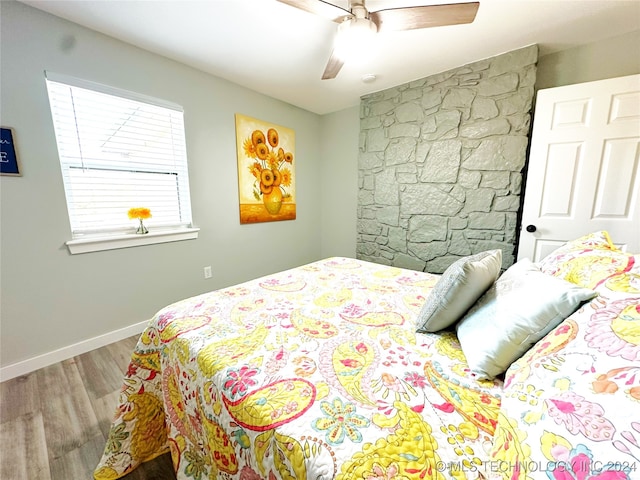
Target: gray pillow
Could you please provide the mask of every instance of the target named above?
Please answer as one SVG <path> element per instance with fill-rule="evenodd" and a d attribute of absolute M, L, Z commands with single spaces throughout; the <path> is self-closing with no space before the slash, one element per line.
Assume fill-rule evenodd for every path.
<path fill-rule="evenodd" d="M 471 372 L 479 379 L 492 378 L 506 371 L 511 364 L 519 358 L 537 342 L 576 310 L 582 302 L 593 299 L 597 294 L 594 290 L 583 288 L 559 278 L 542 273 L 537 266 L 526 258 L 511 266 L 475 304 L 457 325 L 457 335 Z"/>
<path fill-rule="evenodd" d="M 448 327 L 457 322 L 476 301 L 494 282 L 499 276 L 502 260 L 502 251 L 498 249 L 483 252 L 459 259 L 447 268 L 428 296 L 417 318 L 417 332 L 435 332 Z"/>

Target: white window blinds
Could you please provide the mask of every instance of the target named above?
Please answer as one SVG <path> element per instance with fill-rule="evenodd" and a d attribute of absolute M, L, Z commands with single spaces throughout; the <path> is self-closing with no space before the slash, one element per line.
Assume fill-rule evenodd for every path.
<path fill-rule="evenodd" d="M 164 101 L 113 88 L 47 72 L 46 80 L 61 166 L 71 228 L 74 238 L 97 234 L 134 232 L 138 221 L 128 219 L 127 211 L 133 207 L 145 207 L 151 209 L 152 217 L 144 222 L 150 228 L 168 229 L 190 227 L 192 222 L 184 128 L 182 107 Z"/>

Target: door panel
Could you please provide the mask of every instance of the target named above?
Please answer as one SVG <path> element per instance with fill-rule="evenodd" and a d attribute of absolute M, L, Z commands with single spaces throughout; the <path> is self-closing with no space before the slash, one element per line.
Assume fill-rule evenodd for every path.
<path fill-rule="evenodd" d="M 546 161 L 540 213 L 540 217 L 547 218 L 571 217 L 574 209 L 573 200 L 575 198 L 574 181 L 569 182 L 565 179 L 574 179 L 577 175 L 581 154 L 582 143 L 550 144 Z"/>
<path fill-rule="evenodd" d="M 631 251 L 640 253 L 640 74 L 625 77 L 562 87 L 540 90 L 537 95 L 522 220 L 522 226 L 535 225 L 535 232 L 521 231 L 517 259 L 528 257 L 536 262 L 567 241 L 598 230 L 607 230 L 616 244 Z"/>
<path fill-rule="evenodd" d="M 611 219 L 620 218 L 628 218 L 633 213 L 634 205 L 634 184 L 637 177 L 638 161 L 638 139 L 619 139 L 606 141 L 601 165 L 593 218 Z"/>
<path fill-rule="evenodd" d="M 634 92 L 630 93 L 612 95 L 612 105 L 610 119 L 610 123 L 621 120 L 630 120 L 637 119 L 640 115 L 640 92 Z"/>
<path fill-rule="evenodd" d="M 551 240 L 541 239 L 535 243 L 535 250 L 533 254 L 526 258 L 531 258 L 536 259 L 536 261 L 540 260 L 548 255 L 561 246 L 566 242 L 562 240 Z"/>
<path fill-rule="evenodd" d="M 590 99 L 579 99 L 579 100 L 563 102 L 557 102 L 553 107 L 553 112 L 552 129 L 557 130 L 561 128 L 586 126 L 588 122 L 591 103 Z"/>

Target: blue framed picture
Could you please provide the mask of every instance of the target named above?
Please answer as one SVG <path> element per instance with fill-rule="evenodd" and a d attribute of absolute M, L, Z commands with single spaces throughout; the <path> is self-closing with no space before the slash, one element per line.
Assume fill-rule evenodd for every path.
<path fill-rule="evenodd" d="M 20 175 L 17 158 L 12 129 L 2 127 L 0 130 L 0 174 L 5 175 Z"/>

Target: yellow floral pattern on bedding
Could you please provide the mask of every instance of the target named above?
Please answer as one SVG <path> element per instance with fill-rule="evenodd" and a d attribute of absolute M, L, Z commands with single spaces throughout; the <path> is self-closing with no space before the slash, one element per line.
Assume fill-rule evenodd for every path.
<path fill-rule="evenodd" d="M 542 339 L 506 372 L 502 402 L 487 474 L 491 479 L 518 480 L 640 480 L 640 257 L 622 252 L 613 245 L 606 232 L 598 232 L 568 243 L 542 261 L 542 268 L 548 273 L 596 290 L 599 296 L 581 308 Z"/>
<path fill-rule="evenodd" d="M 501 381 L 477 382 L 471 378 L 455 334 L 415 334 L 415 318 L 438 277 L 431 274 L 384 266 L 347 258 L 332 258 L 175 303 L 159 312 L 141 336 L 125 377 L 116 414 L 102 460 L 94 472 L 96 480 L 110 480 L 122 477 L 140 464 L 170 450 L 178 480 L 399 479 L 476 480 L 488 459 L 500 407 Z"/>

